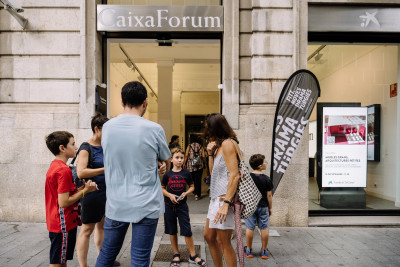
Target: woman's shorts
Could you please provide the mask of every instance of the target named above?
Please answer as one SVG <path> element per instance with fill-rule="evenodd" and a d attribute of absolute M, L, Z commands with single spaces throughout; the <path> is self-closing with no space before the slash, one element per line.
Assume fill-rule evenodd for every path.
<path fill-rule="evenodd" d="M 104 190 L 95 191 L 87 194 L 85 194 L 84 198 L 81 199 L 81 219 L 83 224 L 95 223 L 100 222 L 103 218 L 105 214 L 106 196 L 106 191 Z"/>
<path fill-rule="evenodd" d="M 220 198 L 210 199 L 210 203 L 208 211 L 207 217 L 209 220 L 209 228 L 224 230 L 230 230 L 235 228 L 234 218 L 234 214 L 229 206 L 228 212 L 228 216 L 227 214 L 226 220 L 221 223 L 219 222 L 216 224 L 213 222 L 218 211 L 222 206 L 224 202 L 219 199 Z"/>

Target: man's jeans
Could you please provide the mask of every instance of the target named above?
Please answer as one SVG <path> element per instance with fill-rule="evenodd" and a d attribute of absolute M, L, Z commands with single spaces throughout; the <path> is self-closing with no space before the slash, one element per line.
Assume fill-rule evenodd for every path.
<path fill-rule="evenodd" d="M 138 267 L 148 267 L 150 264 L 150 256 L 153 244 L 158 221 L 158 219 L 143 218 L 139 223 L 132 223 L 132 232 L 131 255 L 131 266 Z M 96 267 L 107 267 L 112 266 L 121 248 L 128 228 L 130 223 L 116 221 L 105 217 L 104 230 L 104 239 L 101 250 L 96 263 Z"/>

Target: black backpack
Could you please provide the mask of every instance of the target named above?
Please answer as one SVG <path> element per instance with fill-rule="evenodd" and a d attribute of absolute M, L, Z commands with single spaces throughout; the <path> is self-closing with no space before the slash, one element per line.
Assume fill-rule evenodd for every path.
<path fill-rule="evenodd" d="M 201 167 L 202 163 L 201 153 L 200 152 L 202 148 L 200 147 L 201 148 L 197 151 L 196 151 L 193 149 L 191 144 L 189 145 L 191 149 L 193 152 L 193 158 L 191 159 L 191 163 L 192 167 Z"/>
<path fill-rule="evenodd" d="M 71 162 L 69 166 L 70 170 L 71 168 L 73 178 L 75 183 L 78 188 L 82 186 L 83 184 L 80 178 L 78 177 L 76 167 L 74 164 L 79 153 L 83 148 L 84 145 L 88 145 L 89 149 L 89 156 L 87 168 L 92 168 L 93 156 L 93 152 L 90 144 L 86 142 L 83 143 L 82 143 L 77 152 L 76 155 Z"/>

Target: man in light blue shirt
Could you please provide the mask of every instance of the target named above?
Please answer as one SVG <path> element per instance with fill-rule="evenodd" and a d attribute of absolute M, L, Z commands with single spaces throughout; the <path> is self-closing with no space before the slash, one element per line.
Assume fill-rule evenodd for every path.
<path fill-rule="evenodd" d="M 122 114 L 104 124 L 102 130 L 102 145 L 104 153 L 104 162 L 107 200 L 106 205 L 106 214 L 104 228 L 104 241 L 97 261 L 96 266 L 112 266 L 122 246 L 125 235 L 130 223 L 132 223 L 131 266 L 150 266 L 150 256 L 159 217 L 164 213 L 163 195 L 158 174 L 159 161 L 162 161 L 161 168 L 165 170 L 165 161 L 171 157 L 163 128 L 158 124 L 142 118 L 148 105 L 146 88 L 139 82 L 129 82 L 123 86 L 121 93 L 124 110 Z"/>

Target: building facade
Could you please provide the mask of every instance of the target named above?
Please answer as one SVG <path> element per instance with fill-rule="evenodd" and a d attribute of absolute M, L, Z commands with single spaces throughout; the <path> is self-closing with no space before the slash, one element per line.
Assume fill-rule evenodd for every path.
<path fill-rule="evenodd" d="M 96 108 L 96 86 L 107 85 L 109 103 L 112 92 L 111 88 L 118 85 L 110 83 L 113 64 L 123 63 L 111 60 L 113 42 L 123 39 L 125 44 L 140 39 L 155 39 L 155 37 L 126 32 L 106 33 L 97 29 L 97 5 L 106 4 L 147 6 L 150 10 L 156 6 L 223 6 L 223 30 L 219 33 L 209 33 L 213 39 L 218 39 L 220 54 L 206 62 L 211 68 L 213 63 L 221 67 L 216 76 L 222 92 L 216 88 L 219 108 L 206 110 L 211 112 L 220 111 L 225 115 L 236 132 L 247 161 L 252 154 L 261 153 L 270 159 L 273 121 L 276 106 L 281 91 L 288 77 L 296 70 L 309 68 L 309 10 L 312 5 L 349 6 L 400 7 L 400 1 L 312 0 L 247 0 L 218 1 L 206 0 L 196 1 L 180 0 L 150 1 L 79 1 L 17 0 L 24 10 L 22 14 L 28 21 L 25 28 L 0 5 L 0 205 L 0 220 L 40 222 L 45 221 L 44 196 L 44 184 L 46 172 L 53 157 L 46 147 L 44 141 L 45 136 L 55 130 L 67 130 L 74 134 L 78 144 L 91 137 L 90 122 Z M 273 198 L 273 214 L 271 224 L 277 226 L 307 226 L 309 215 L 309 144 L 307 128 L 291 162 Z M 183 116 L 178 124 L 172 123 L 173 118 L 178 118 L 185 107 L 181 105 L 178 111 L 171 105 L 161 109 L 163 98 L 175 99 L 184 94 L 172 90 L 173 84 L 163 85 L 173 91 L 166 91 L 159 85 L 172 76 L 172 66 L 187 62 L 182 58 L 171 63 L 165 59 L 168 55 L 161 55 L 156 59 L 158 74 L 165 73 L 165 80 L 159 80 L 156 92 L 158 107 L 153 119 L 166 127 L 167 139 L 176 132 L 183 136 Z M 380 192 L 382 196 L 400 206 L 400 174 L 396 165 L 393 179 L 389 181 L 390 192 Z M 206 30 L 199 39 L 194 33 L 182 34 L 181 39 L 210 40 Z M 399 111 L 395 108 L 394 123 L 389 131 L 399 132 Z M 400 144 L 396 143 L 391 160 L 399 160 Z M 314 41 L 322 43 L 333 42 L 328 36 L 325 42 L 319 34 Z M 128 80 L 132 72 L 118 71 Z M 192 93 L 202 91 L 193 85 Z M 140 69 L 146 69 L 144 58 Z M 199 103 L 203 106 L 213 100 L 209 100 Z M 191 87 L 186 83 L 181 81 L 182 87 Z M 391 39 L 387 43 L 395 43 L 397 39 Z M 200 57 L 193 62 L 202 62 Z M 146 77 L 151 81 L 157 77 Z M 122 65 L 115 65 L 116 71 Z M 267 161 L 267 170 L 271 167 Z M 325 92 L 322 86 L 321 95 Z M 368 185 L 373 187 L 377 182 Z"/>

